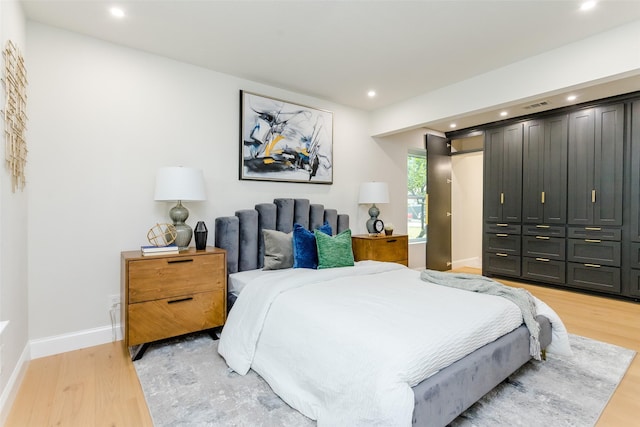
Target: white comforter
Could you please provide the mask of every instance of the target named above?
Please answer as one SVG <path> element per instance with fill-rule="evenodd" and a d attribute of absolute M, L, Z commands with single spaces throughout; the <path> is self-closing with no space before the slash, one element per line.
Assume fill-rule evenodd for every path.
<path fill-rule="evenodd" d="M 414 406 L 412 387 L 457 360 L 518 327 L 522 322 L 522 316 L 516 305 L 503 298 L 473 293 L 426 283 L 421 280 L 418 272 L 396 264 L 367 261 L 352 267 L 321 270 L 292 269 L 270 274 L 263 280 L 254 280 L 248 283 L 235 303 L 222 332 L 218 350 L 232 369 L 245 375 L 251 367 L 263 377 L 280 397 L 309 418 L 318 419 L 318 426 L 410 426 Z M 553 311 L 545 305 L 543 310 L 549 312 L 553 324 L 563 325 Z M 562 326 L 558 331 L 560 336 L 565 332 Z"/>

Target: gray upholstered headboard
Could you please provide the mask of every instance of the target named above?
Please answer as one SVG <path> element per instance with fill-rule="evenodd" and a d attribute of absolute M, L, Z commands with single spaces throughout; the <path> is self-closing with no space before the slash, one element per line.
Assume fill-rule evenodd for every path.
<path fill-rule="evenodd" d="M 288 233 L 292 231 L 294 223 L 298 223 L 311 231 L 327 222 L 331 225 L 333 234 L 337 234 L 349 228 L 349 216 L 345 214 L 338 214 L 336 209 L 326 209 L 320 204 L 312 204 L 306 199 L 295 199 L 279 198 L 270 203 L 256 204 L 254 208 L 236 211 L 234 216 L 219 217 L 215 219 L 215 246 L 227 250 L 227 270 L 229 274 L 236 272 L 263 268 L 264 246 L 262 229 L 271 229 Z"/>

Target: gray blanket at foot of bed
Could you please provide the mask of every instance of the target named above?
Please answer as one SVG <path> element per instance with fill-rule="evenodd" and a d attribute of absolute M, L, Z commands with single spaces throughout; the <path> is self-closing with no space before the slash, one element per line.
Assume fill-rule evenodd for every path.
<path fill-rule="evenodd" d="M 523 324 L 517 329 L 456 362 L 414 387 L 415 405 L 413 417 L 413 425 L 423 427 L 441 427 L 445 426 L 528 361 L 531 359 L 529 348 L 529 331 Z M 546 348 L 551 342 L 551 326 L 547 317 L 537 316 L 540 327 L 540 343 L 542 348 Z"/>

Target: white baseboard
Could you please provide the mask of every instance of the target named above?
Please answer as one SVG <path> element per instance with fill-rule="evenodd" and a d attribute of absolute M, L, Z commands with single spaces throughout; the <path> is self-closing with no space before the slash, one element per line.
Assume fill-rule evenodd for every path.
<path fill-rule="evenodd" d="M 0 426 L 4 425 L 8 417 L 11 408 L 14 402 L 23 379 L 25 375 L 30 360 L 29 347 L 29 343 L 27 343 L 7 383 L 0 396 Z"/>
<path fill-rule="evenodd" d="M 470 267 L 475 268 L 482 268 L 482 261 L 480 257 L 474 257 L 472 258 L 464 259 L 460 260 L 456 260 L 452 262 L 452 268 Z"/>
<path fill-rule="evenodd" d="M 31 359 L 35 359 L 61 353 L 99 345 L 115 341 L 122 340 L 122 335 L 120 325 L 116 325 L 115 330 L 115 339 L 114 339 L 112 326 L 106 326 L 65 334 L 45 338 L 30 340 Z"/>

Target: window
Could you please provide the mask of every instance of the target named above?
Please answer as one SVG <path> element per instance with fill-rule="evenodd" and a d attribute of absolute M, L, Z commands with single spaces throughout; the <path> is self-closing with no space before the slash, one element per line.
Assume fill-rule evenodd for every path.
<path fill-rule="evenodd" d="M 407 163 L 407 228 L 410 241 L 415 242 L 422 241 L 426 241 L 427 211 L 426 200 L 427 180 L 426 165 L 426 150 L 422 149 L 413 149 L 408 152 Z"/>

